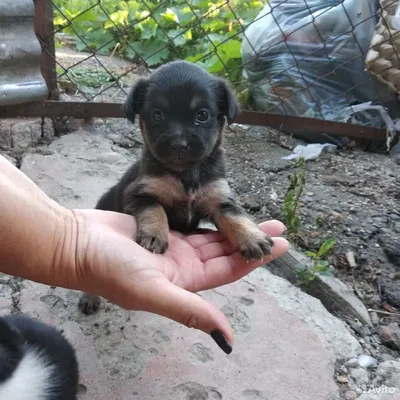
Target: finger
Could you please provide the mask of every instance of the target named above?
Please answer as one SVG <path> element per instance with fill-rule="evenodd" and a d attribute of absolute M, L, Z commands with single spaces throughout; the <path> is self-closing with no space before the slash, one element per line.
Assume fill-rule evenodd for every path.
<path fill-rule="evenodd" d="M 226 241 L 216 242 L 206 243 L 198 247 L 197 248 L 198 255 L 202 262 L 206 262 L 208 260 L 225 255 L 226 256 L 232 255 L 237 249 L 235 248 Z M 269 234 L 270 236 L 275 237 L 280 236 L 285 230 L 285 226 L 279 221 L 274 220 L 265 222 L 259 225 L 260 229 Z"/>
<path fill-rule="evenodd" d="M 272 249 L 272 255 L 266 257 L 262 260 L 256 260 L 248 262 L 242 258 L 241 254 L 237 252 L 229 256 L 223 256 L 208 260 L 204 265 L 204 271 L 199 271 L 204 278 L 192 281 L 201 283 L 201 286 L 190 288 L 190 290 L 197 291 L 206 290 L 227 284 L 235 281 L 245 276 L 257 268 L 283 255 L 288 250 L 289 244 L 287 240 L 283 238 L 278 237 L 274 239 L 274 245 Z"/>
<path fill-rule="evenodd" d="M 157 314 L 171 319 L 188 327 L 200 330 L 210 335 L 225 352 L 229 354 L 232 350 L 232 346 L 234 339 L 233 331 L 226 316 L 215 306 L 196 294 L 185 290 L 166 280 L 161 283 L 156 285 L 152 284 L 151 288 L 146 288 L 143 292 L 143 297 L 141 310 Z"/>
<path fill-rule="evenodd" d="M 272 237 L 280 236 L 281 235 L 285 232 L 286 228 L 284 224 L 281 221 L 277 220 L 269 220 L 271 221 L 266 221 L 261 223 L 258 225 L 261 230 L 266 233 Z"/>
<path fill-rule="evenodd" d="M 216 243 L 224 241 L 226 239 L 218 232 L 209 232 L 211 233 L 201 234 L 196 234 L 185 237 L 187 241 L 192 247 L 197 248 L 203 245 L 210 243 Z"/>
<path fill-rule="evenodd" d="M 224 256 L 229 256 L 235 253 L 238 250 L 230 244 L 228 240 L 225 240 L 221 242 L 208 243 L 203 245 L 196 249 L 199 259 L 203 262 L 219 257 Z"/>

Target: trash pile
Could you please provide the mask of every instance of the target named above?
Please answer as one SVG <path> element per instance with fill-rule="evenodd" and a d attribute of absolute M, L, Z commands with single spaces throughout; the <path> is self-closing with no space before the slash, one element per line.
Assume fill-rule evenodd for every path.
<path fill-rule="evenodd" d="M 376 68 L 383 63 L 378 61 L 381 52 L 370 48 L 371 44 L 382 47 L 382 39 L 388 44 L 387 34 L 383 32 L 381 6 L 385 6 L 384 12 L 393 18 L 388 20 L 396 26 L 399 2 L 390 1 L 390 7 L 386 4 L 389 0 L 307 0 L 270 0 L 246 31 L 242 44 L 242 56 L 245 67 L 243 73 L 250 85 L 252 106 L 258 110 L 276 114 L 314 118 L 342 122 L 351 122 L 388 130 L 387 141 L 378 145 L 386 151 L 396 143 L 396 131 L 399 126 L 400 110 L 397 89 L 382 79 L 373 78 L 378 71 L 387 79 L 400 79 L 400 56 L 396 66 L 394 56 L 396 49 L 390 55 L 386 45 L 384 54 L 391 57 L 391 74 L 385 74 Z M 329 143 L 341 146 L 349 142 L 349 138 L 320 133 L 298 132 L 296 136 L 314 143 Z M 400 33 L 392 25 L 390 31 Z M 381 35 L 381 42 L 377 38 L 377 34 Z M 394 70 L 399 68 L 399 76 Z"/>

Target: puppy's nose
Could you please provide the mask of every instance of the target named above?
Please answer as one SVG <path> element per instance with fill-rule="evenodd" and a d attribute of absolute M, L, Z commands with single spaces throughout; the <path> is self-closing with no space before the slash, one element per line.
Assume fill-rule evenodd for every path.
<path fill-rule="evenodd" d="M 171 148 L 175 151 L 179 153 L 186 151 L 188 148 L 189 147 L 187 141 L 186 141 L 182 139 L 178 139 L 180 140 L 176 140 L 171 144 Z"/>

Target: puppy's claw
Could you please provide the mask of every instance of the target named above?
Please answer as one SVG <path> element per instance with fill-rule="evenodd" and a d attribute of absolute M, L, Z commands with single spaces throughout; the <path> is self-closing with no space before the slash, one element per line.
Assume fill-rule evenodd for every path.
<path fill-rule="evenodd" d="M 169 243 L 168 242 L 168 238 L 163 238 L 161 235 L 159 236 L 156 234 L 150 232 L 138 231 L 135 239 L 137 243 L 141 246 L 154 254 L 163 254 L 167 251 Z"/>
<path fill-rule="evenodd" d="M 272 254 L 273 240 L 267 234 L 257 235 L 252 240 L 251 238 L 247 242 L 243 243 L 240 247 L 240 251 L 244 259 L 249 260 L 247 261 L 254 260 L 258 260 L 262 261 L 266 256 L 270 256 Z"/>

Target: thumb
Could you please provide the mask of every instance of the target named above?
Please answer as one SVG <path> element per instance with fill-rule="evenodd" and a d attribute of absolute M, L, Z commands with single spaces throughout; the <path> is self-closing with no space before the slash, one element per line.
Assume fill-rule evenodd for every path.
<path fill-rule="evenodd" d="M 188 327 L 200 330 L 210 335 L 218 345 L 225 353 L 230 354 L 232 350 L 232 346 L 234 339 L 233 331 L 229 322 L 225 315 L 216 307 L 198 295 L 183 289 L 166 280 L 156 285 L 152 282 L 151 289 L 144 290 L 145 301 L 141 302 L 143 306 L 140 308 L 144 311 L 155 313 L 173 320 Z"/>

